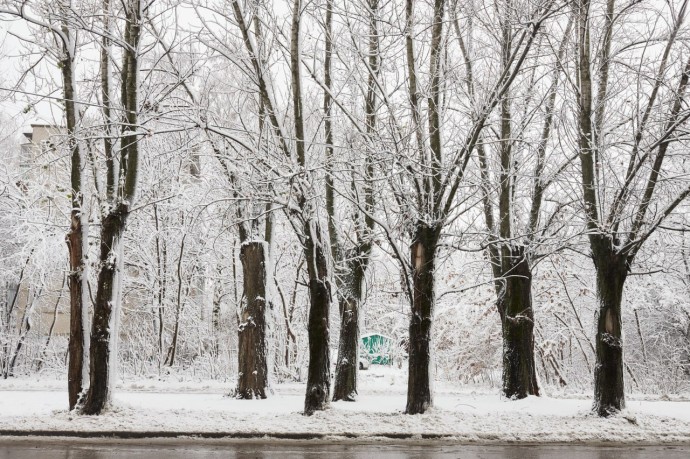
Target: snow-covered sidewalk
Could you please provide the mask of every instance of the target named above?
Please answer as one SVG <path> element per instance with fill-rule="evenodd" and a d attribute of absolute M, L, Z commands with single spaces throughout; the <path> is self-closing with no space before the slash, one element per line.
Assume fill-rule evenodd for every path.
<path fill-rule="evenodd" d="M 51 390 L 0 390 L 0 435 L 32 431 L 65 433 L 74 432 L 123 435 L 133 432 L 220 436 L 277 436 L 285 438 L 342 436 L 353 437 L 444 438 L 467 442 L 565 442 L 668 443 L 690 442 L 690 402 L 652 401 L 630 401 L 624 414 L 608 419 L 600 419 L 589 414 L 590 401 L 585 399 L 530 398 L 518 401 L 506 400 L 497 395 L 483 394 L 442 393 L 436 397 L 435 406 L 428 414 L 411 416 L 402 414 L 406 397 L 401 393 L 384 394 L 378 391 L 360 396 L 357 402 L 337 402 L 327 411 L 306 417 L 301 414 L 303 398 L 299 385 L 289 385 L 266 400 L 242 401 L 226 397 L 219 393 L 186 393 L 118 391 L 115 396 L 115 407 L 102 416 L 80 416 L 65 411 L 66 392 Z"/>

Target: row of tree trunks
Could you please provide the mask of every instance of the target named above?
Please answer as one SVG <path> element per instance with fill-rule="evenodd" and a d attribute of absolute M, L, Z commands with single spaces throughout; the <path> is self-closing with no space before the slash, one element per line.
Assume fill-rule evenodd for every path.
<path fill-rule="evenodd" d="M 308 324 L 309 346 L 309 368 L 304 413 L 308 414 L 327 408 L 330 394 L 329 317 L 331 299 L 330 278 L 327 255 L 330 251 L 329 242 L 322 237 L 318 217 L 306 195 L 310 193 L 310 174 L 306 162 L 307 158 L 304 115 L 303 111 L 300 42 L 300 29 L 303 10 L 301 0 L 294 0 L 292 6 L 292 18 L 290 26 L 289 64 L 294 135 L 288 135 L 279 116 L 279 112 L 269 91 L 271 84 L 268 79 L 270 72 L 265 68 L 256 45 L 256 39 L 252 36 L 239 1 L 232 0 L 232 9 L 256 78 L 261 105 L 266 115 L 285 160 L 296 165 L 300 170 L 294 183 L 294 190 L 298 208 L 288 214 L 296 228 L 300 226 L 299 236 L 303 246 L 308 271 L 310 306 Z"/>

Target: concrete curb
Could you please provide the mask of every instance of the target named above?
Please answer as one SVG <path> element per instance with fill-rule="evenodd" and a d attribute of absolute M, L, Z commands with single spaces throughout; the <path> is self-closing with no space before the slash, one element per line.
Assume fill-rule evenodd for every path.
<path fill-rule="evenodd" d="M 440 440 L 457 438 L 457 434 L 424 433 L 420 434 L 408 433 L 370 433 L 364 434 L 348 432 L 332 433 L 297 432 L 236 432 L 182 431 L 79 431 L 57 430 L 21 430 L 5 429 L 0 431 L 0 437 L 48 437 L 81 438 L 139 439 L 150 439 L 154 438 L 175 439 L 189 438 L 208 439 L 267 439 L 265 438 L 284 440 L 321 440 L 335 438 L 355 439 L 360 438 L 379 438 L 397 440 Z"/>
<path fill-rule="evenodd" d="M 545 439 L 541 441 L 514 439 L 509 440 L 497 438 L 493 435 L 467 437 L 459 433 L 413 433 L 397 432 L 359 433 L 349 432 L 329 433 L 307 432 L 254 432 L 168 431 L 83 431 L 57 430 L 35 430 L 1 429 L 0 434 L 0 445 L 5 441 L 15 442 L 37 441 L 50 443 L 55 442 L 73 441 L 86 444 L 116 444 L 124 443 L 155 445 L 157 441 L 176 444 L 202 444 L 210 446 L 221 446 L 228 443 L 243 442 L 313 442 L 321 444 L 342 443 L 362 444 L 381 443 L 417 445 L 444 444 L 475 446 L 542 446 L 576 446 L 622 448 L 645 447 L 690 447 L 690 438 L 669 440 L 659 439 L 655 441 L 603 440 L 585 439 L 566 441 L 559 439 Z"/>

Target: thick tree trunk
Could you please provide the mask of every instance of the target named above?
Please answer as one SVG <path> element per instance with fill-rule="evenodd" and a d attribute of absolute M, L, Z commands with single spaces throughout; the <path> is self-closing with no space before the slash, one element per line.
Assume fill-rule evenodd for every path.
<path fill-rule="evenodd" d="M 343 400 L 344 401 L 355 401 L 357 393 L 357 384 L 359 353 L 359 299 L 352 296 L 340 297 L 341 325 L 339 340 L 338 359 L 336 367 L 333 401 Z"/>
<path fill-rule="evenodd" d="M 129 210 L 126 205 L 121 204 L 110 212 L 102 221 L 101 230 L 100 256 L 99 261 L 101 267 L 98 277 L 98 281 L 91 334 L 90 359 L 90 384 L 82 410 L 82 414 L 100 414 L 110 401 L 110 388 L 112 365 L 117 356 L 110 353 L 113 341 L 117 339 L 115 327 L 118 318 L 114 315 L 119 313 L 120 294 L 119 289 L 119 275 L 122 238 L 126 226 Z"/>
<path fill-rule="evenodd" d="M 258 241 L 251 241 L 242 243 L 240 254 L 243 270 L 244 297 L 239 318 L 238 329 L 238 355 L 239 363 L 238 368 L 239 374 L 235 397 L 242 399 L 265 399 L 268 386 L 268 374 L 266 340 L 267 275 L 266 271 L 268 251 L 268 246 L 266 242 Z"/>
<path fill-rule="evenodd" d="M 499 301 L 499 310 L 501 314 L 503 337 L 503 391 L 505 396 L 512 399 L 521 399 L 531 395 L 540 395 L 537 381 L 534 348 L 534 316 L 532 307 L 531 288 L 532 275 L 529 263 L 524 252 L 524 248 L 513 246 L 509 248 L 511 255 L 507 261 L 508 270 L 505 274 L 504 286 Z"/>
<path fill-rule="evenodd" d="M 85 352 L 84 348 L 86 332 L 85 327 L 83 296 L 85 267 L 83 250 L 84 246 L 82 224 L 80 210 L 73 208 L 71 218 L 71 226 L 66 238 L 68 247 L 70 272 L 69 274 L 70 310 L 70 335 L 68 347 L 69 362 L 68 367 L 68 398 L 70 411 L 75 408 L 83 388 L 84 366 L 85 368 L 84 356 Z"/>
<path fill-rule="evenodd" d="M 87 324 L 86 297 L 84 287 L 84 281 L 87 272 L 85 259 L 87 255 L 86 234 L 88 227 L 85 223 L 82 206 L 83 202 L 81 173 L 82 163 L 79 145 L 75 138 L 78 112 L 75 101 L 76 97 L 74 75 L 75 59 L 71 32 L 64 24 L 62 30 L 67 40 L 63 45 L 64 58 L 61 63 L 66 124 L 69 137 L 68 142 L 70 149 L 70 183 L 72 198 L 72 206 L 70 218 L 70 229 L 66 236 L 69 255 L 70 326 L 70 336 L 68 348 L 68 394 L 69 410 L 75 409 L 79 396 L 83 389 L 85 374 L 85 347 L 88 338 L 85 331 Z"/>
<path fill-rule="evenodd" d="M 597 291 L 599 306 L 597 321 L 594 402 L 593 410 L 600 416 L 609 416 L 625 408 L 623 347 L 621 307 L 624 284 L 628 272 L 626 256 L 611 251 L 602 251 L 603 253 L 595 256 Z"/>
<path fill-rule="evenodd" d="M 318 224 L 307 220 L 305 227 L 305 258 L 308 265 L 310 305 L 308 322 L 309 362 L 304 414 L 311 415 L 316 411 L 325 409 L 329 406 L 331 374 L 330 370 L 329 339 L 329 318 L 331 299 L 331 294 L 326 251 L 321 240 L 321 234 Z"/>
<path fill-rule="evenodd" d="M 408 388 L 406 414 L 422 414 L 433 405 L 430 368 L 431 364 L 431 329 L 435 299 L 434 276 L 436 250 L 441 229 L 419 222 L 417 226 L 415 238 L 411 245 L 411 260 L 413 272 L 413 294 L 409 333 L 409 361 Z"/>
<path fill-rule="evenodd" d="M 333 400 L 355 401 L 357 394 L 357 384 L 359 365 L 359 312 L 363 299 L 363 284 L 371 250 L 370 242 L 364 242 L 352 253 L 346 256 L 352 261 L 346 262 L 346 271 L 341 278 L 343 282 L 339 287 L 339 299 L 341 323 L 335 379 Z"/>

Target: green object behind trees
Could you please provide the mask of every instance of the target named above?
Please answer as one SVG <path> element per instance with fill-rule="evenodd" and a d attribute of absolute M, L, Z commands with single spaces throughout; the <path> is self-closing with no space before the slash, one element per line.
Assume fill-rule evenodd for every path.
<path fill-rule="evenodd" d="M 360 351 L 361 355 L 369 360 L 371 364 L 384 365 L 392 365 L 392 359 L 391 354 L 393 343 L 393 339 L 384 335 L 375 333 L 362 335 L 361 340 L 362 347 Z"/>

